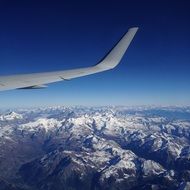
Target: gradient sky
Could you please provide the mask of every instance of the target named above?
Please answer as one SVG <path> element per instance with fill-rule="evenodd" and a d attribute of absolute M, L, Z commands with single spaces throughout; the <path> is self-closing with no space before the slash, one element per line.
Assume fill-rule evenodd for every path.
<path fill-rule="evenodd" d="M 116 105 L 190 105 L 190 0 L 142 0 L 93 0 L 41 1 L 27 0 L 19 1 L 0 0 L 0 7 L 0 75 L 4 75 L 59 70 L 69 69 L 88 66 L 96 64 L 130 27 L 137 26 L 140 28 L 137 34 L 120 65 L 114 70 L 68 81 L 49 85 L 48 89 L 36 90 L 17 90 L 4 92 L 0 92 L 0 107 L 8 107 L 48 105 Z"/>

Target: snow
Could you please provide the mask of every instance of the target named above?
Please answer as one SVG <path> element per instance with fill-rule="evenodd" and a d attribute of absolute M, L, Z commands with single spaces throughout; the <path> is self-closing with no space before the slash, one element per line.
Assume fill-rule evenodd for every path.
<path fill-rule="evenodd" d="M 15 112 L 10 112 L 10 113 L 3 115 L 0 116 L 0 121 L 8 121 L 15 120 L 19 120 L 23 119 L 23 116 L 22 115 Z"/>
<path fill-rule="evenodd" d="M 0 137 L 4 137 L 8 138 L 9 135 L 13 132 L 13 128 L 10 126 L 5 125 L 4 127 L 0 127 Z"/>
<path fill-rule="evenodd" d="M 189 149 L 185 150 L 185 147 L 189 146 L 190 121 L 178 120 L 168 120 L 164 117 L 139 114 L 118 113 L 117 109 L 122 111 L 122 108 L 87 108 L 89 109 L 81 108 L 50 107 L 52 108 L 48 108 L 36 109 L 24 112 L 25 111 L 11 112 L 0 116 L 0 145 L 4 143 L 4 141 L 12 141 L 17 134 L 24 134 L 17 131 L 27 132 L 30 138 L 35 133 L 36 136 L 47 133 L 54 141 L 56 143 L 59 138 L 61 147 L 67 140 L 72 145 L 71 149 L 62 151 L 62 155 L 68 155 L 72 157 L 72 163 L 78 167 L 86 166 L 97 169 L 98 171 L 102 173 L 102 179 L 107 179 L 114 176 L 118 182 L 136 175 L 137 170 L 141 168 L 145 177 L 162 174 L 166 171 L 160 164 L 150 159 L 154 159 L 155 158 L 144 159 L 142 153 L 142 159 L 138 154 L 138 149 L 144 148 L 143 149 L 147 155 L 150 154 L 156 157 L 156 153 L 157 153 L 169 156 L 163 161 L 167 163 L 167 160 L 174 162 L 180 157 L 185 159 L 189 158 Z M 41 158 L 41 162 L 45 164 L 51 155 L 46 155 Z M 168 175 L 171 180 L 176 176 L 171 171 Z M 73 147 L 80 151 L 71 150 Z M 135 144 L 136 151 L 132 148 Z M 117 173 L 123 174 L 120 177 Z M 58 150 L 55 154 L 59 154 Z M 140 107 L 141 111 L 144 108 Z"/>
<path fill-rule="evenodd" d="M 148 176 L 157 175 L 164 172 L 165 171 L 163 167 L 159 164 L 151 160 L 145 160 L 143 164 L 143 171 L 145 176 Z"/>
<path fill-rule="evenodd" d="M 24 129 L 30 131 L 35 131 L 37 129 L 42 128 L 40 129 L 45 129 L 46 132 L 50 130 L 55 130 L 55 128 L 59 128 L 61 126 L 61 122 L 57 120 L 52 118 L 52 119 L 45 118 L 42 118 L 38 119 L 36 121 L 27 123 L 20 126 L 19 129 L 23 129 L 22 130 Z"/>

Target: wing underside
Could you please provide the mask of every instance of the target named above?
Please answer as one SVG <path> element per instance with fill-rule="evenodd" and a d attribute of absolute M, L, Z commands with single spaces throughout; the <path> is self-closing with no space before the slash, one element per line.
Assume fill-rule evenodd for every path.
<path fill-rule="evenodd" d="M 7 76 L 0 77 L 0 91 L 15 89 L 34 89 L 45 88 L 47 84 L 62 81 L 71 79 L 84 76 L 89 75 L 96 73 L 101 72 L 112 69 L 118 65 L 126 51 L 136 33 L 138 29 L 139 28 L 135 27 L 128 30 L 128 31 L 114 47 L 97 65 L 89 67 L 76 69 L 61 71 L 48 72 L 40 73 L 26 74 Z"/>

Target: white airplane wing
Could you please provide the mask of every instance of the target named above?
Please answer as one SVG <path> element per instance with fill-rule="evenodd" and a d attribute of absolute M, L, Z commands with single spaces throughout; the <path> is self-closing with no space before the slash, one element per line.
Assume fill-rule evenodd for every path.
<path fill-rule="evenodd" d="M 88 75 L 112 69 L 117 66 L 125 53 L 132 40 L 136 33 L 138 29 L 137 27 L 133 27 L 135 28 L 130 28 L 128 31 L 114 47 L 97 65 L 89 67 L 69 70 L 59 71 L 49 72 L 37 73 L 27 74 L 23 74 L 7 76 L 1 76 L 0 79 L 0 91 L 2 91 L 14 89 L 28 89 L 45 88 L 47 83 L 52 83 L 71 79 Z"/>

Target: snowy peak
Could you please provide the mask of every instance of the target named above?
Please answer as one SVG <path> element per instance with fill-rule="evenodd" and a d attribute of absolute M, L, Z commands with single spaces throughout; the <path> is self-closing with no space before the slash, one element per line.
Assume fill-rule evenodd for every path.
<path fill-rule="evenodd" d="M 36 131 L 36 130 L 38 131 L 39 129 L 43 129 L 47 132 L 52 130 L 52 131 L 56 129 L 61 126 L 61 122 L 55 119 L 51 118 L 52 119 L 44 118 L 40 118 L 35 121 L 20 125 L 18 128 L 19 129 L 26 130 L 31 132 L 32 131 Z"/>
<path fill-rule="evenodd" d="M 1 115 L 0 117 L 0 121 L 8 121 L 15 120 L 19 120 L 23 119 L 23 116 L 22 115 L 17 113 L 13 111 L 14 112 L 7 113 L 9 114 Z"/>

